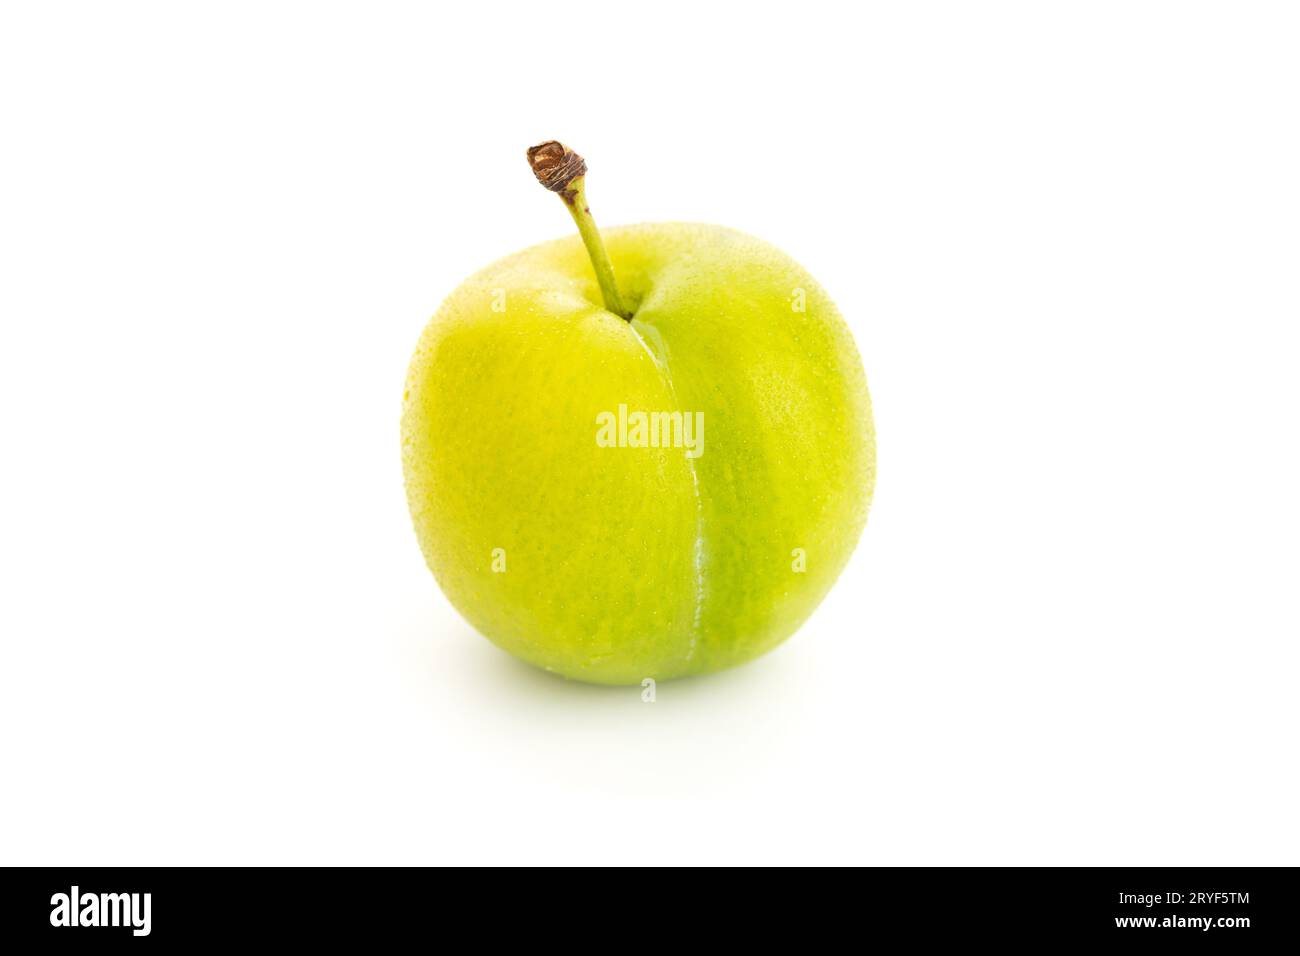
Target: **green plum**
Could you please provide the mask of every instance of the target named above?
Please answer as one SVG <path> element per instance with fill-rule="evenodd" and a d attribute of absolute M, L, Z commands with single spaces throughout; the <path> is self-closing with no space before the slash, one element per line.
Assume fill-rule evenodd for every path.
<path fill-rule="evenodd" d="M 851 334 L 830 298 L 805 270 L 776 248 L 732 229 L 702 224 L 656 223 L 596 231 L 585 196 L 585 163 L 560 143 L 546 143 L 528 152 L 537 177 L 566 201 L 580 234 L 520 251 L 473 275 L 444 302 L 420 338 L 407 379 L 402 422 L 403 462 L 410 511 L 426 561 L 448 599 L 475 628 L 512 655 L 565 677 L 602 684 L 635 684 L 715 671 L 754 659 L 789 637 L 821 602 L 848 560 L 866 523 L 875 477 L 875 435 L 865 375 Z"/>

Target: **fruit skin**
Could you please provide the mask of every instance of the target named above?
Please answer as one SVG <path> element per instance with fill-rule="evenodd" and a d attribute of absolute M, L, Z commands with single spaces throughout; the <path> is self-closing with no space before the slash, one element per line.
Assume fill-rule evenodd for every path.
<path fill-rule="evenodd" d="M 402 422 L 403 460 L 409 505 L 422 552 L 448 599 L 477 630 L 511 653 L 551 672 L 598 684 L 635 684 L 719 670 L 758 657 L 791 635 L 818 605 L 846 563 L 865 524 L 875 478 L 875 439 L 865 375 L 850 333 L 833 303 L 807 272 L 782 252 L 757 239 L 716 225 L 657 223 L 602 230 L 624 298 L 636 314 L 630 323 L 605 310 L 587 254 L 576 236 L 525 249 L 476 273 L 444 302 L 422 335 L 408 374 Z M 704 453 L 690 460 L 682 448 L 598 447 L 597 416 L 624 404 L 631 410 L 704 412 Z M 794 549 L 803 549 L 807 569 L 797 573 Z"/>

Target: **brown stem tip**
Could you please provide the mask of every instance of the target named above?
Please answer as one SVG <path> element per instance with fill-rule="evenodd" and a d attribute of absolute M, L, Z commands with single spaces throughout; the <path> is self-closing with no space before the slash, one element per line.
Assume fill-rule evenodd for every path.
<path fill-rule="evenodd" d="M 586 175 L 587 167 L 582 157 L 558 141 L 548 141 L 527 149 L 527 158 L 538 181 L 549 190 L 562 194 L 576 178 Z"/>

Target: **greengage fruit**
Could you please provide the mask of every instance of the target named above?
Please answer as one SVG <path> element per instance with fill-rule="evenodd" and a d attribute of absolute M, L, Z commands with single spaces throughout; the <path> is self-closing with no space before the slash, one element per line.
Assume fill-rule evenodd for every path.
<path fill-rule="evenodd" d="M 875 476 L 875 443 L 870 399 L 861 362 L 850 332 L 829 296 L 800 265 L 767 243 L 722 226 L 659 222 L 597 231 L 587 203 L 583 160 L 555 141 L 528 150 L 538 180 L 564 199 L 580 233 L 515 253 L 469 278 L 441 306 L 421 337 L 409 370 L 402 421 L 403 463 L 411 516 L 426 561 L 450 602 L 480 633 L 519 658 L 566 677 L 603 684 L 635 684 L 714 671 L 756 658 L 789 637 L 817 607 L 849 559 L 866 522 Z"/>

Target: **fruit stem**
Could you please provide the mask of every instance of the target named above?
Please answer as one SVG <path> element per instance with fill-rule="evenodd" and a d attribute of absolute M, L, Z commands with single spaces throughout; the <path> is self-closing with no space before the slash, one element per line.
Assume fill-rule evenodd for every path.
<path fill-rule="evenodd" d="M 586 164 L 582 157 L 558 141 L 549 141 L 530 148 L 527 152 L 529 163 L 538 180 L 548 189 L 560 195 L 574 220 L 592 263 L 606 309 L 626 320 L 631 320 L 631 313 L 624 305 L 616 283 L 613 268 L 602 239 L 586 200 L 585 185 Z"/>

